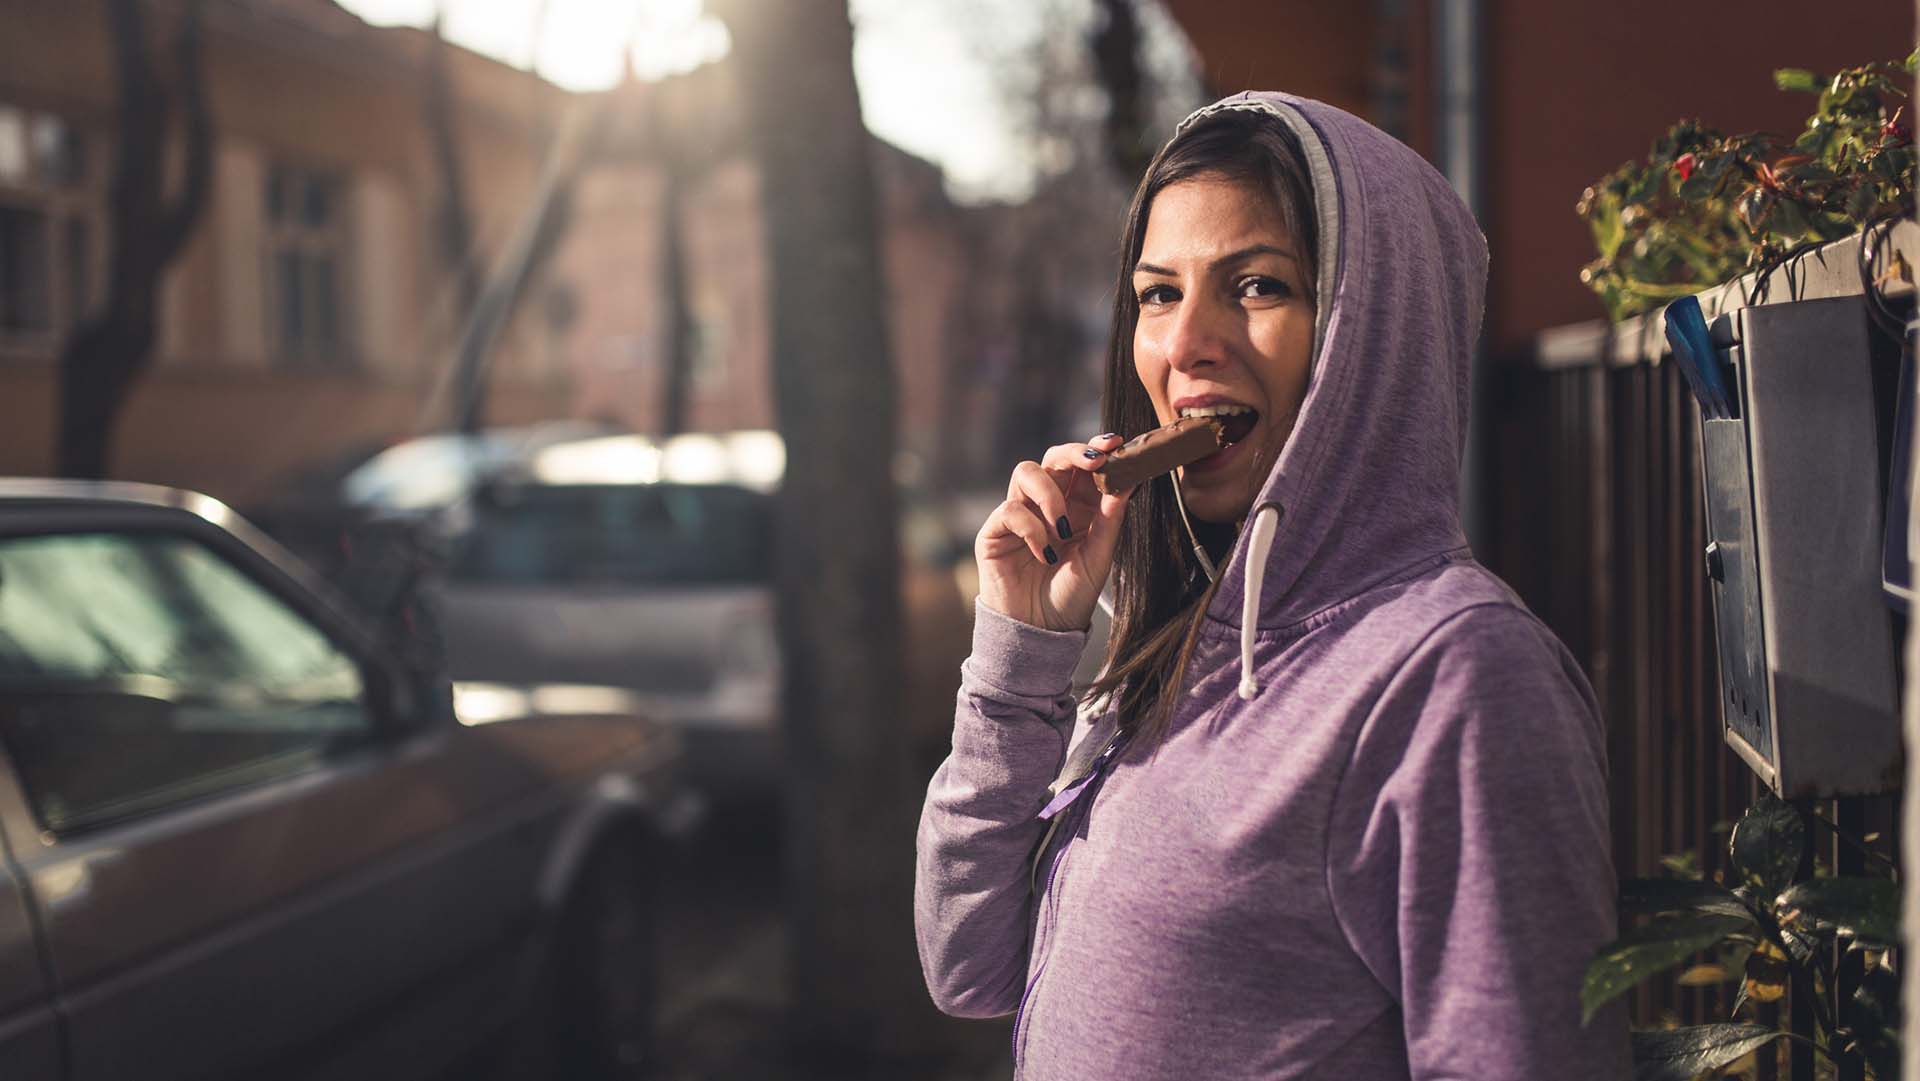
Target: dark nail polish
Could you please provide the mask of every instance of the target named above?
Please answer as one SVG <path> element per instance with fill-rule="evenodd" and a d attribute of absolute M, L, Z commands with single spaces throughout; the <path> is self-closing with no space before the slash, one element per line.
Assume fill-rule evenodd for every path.
<path fill-rule="evenodd" d="M 1089 460 L 1098 458 L 1102 456 L 1102 452 L 1091 448 L 1087 448 L 1083 450 L 1083 456 Z"/>
<path fill-rule="evenodd" d="M 1063 515 L 1057 519 L 1056 524 L 1058 535 L 1063 541 L 1071 538 L 1073 534 L 1071 525 L 1067 517 Z"/>
<path fill-rule="evenodd" d="M 1106 433 L 1096 437 L 1096 440 L 1107 440 L 1117 438 L 1117 433 Z"/>
<path fill-rule="evenodd" d="M 1043 553 L 1048 564 L 1051 565 L 1058 563 L 1058 557 L 1053 548 L 1049 545 L 1044 548 Z"/>

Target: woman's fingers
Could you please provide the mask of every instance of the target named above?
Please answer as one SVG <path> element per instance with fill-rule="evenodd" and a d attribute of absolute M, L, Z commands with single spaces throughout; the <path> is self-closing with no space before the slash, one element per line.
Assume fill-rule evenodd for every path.
<path fill-rule="evenodd" d="M 1094 472 L 1105 464 L 1107 454 L 1125 442 L 1117 435 L 1102 435 L 1083 443 L 1070 443 L 1053 446 L 1043 456 L 1041 463 L 1047 471 L 1063 476 L 1071 475 L 1069 471 Z"/>
<path fill-rule="evenodd" d="M 1018 538 L 1043 562 L 1057 562 L 1060 554 L 1055 542 L 1070 542 L 1085 538 L 1096 519 L 1116 519 L 1125 505 L 1125 496 L 1104 496 L 1086 474 L 1098 469 L 1105 462 L 1107 454 L 1125 442 L 1119 435 L 1105 434 L 1083 443 L 1066 443 L 1049 448 L 1040 461 L 1025 461 L 1016 466 L 1009 481 L 1007 500 L 987 522 L 990 532 Z M 1050 551 L 1055 559 L 1046 559 Z"/>
<path fill-rule="evenodd" d="M 1055 535 L 1064 540 L 1078 539 L 1090 527 L 1102 503 L 1102 495 L 1092 477 L 1083 475 L 1096 471 L 1105 464 L 1108 452 L 1125 442 L 1118 436 L 1109 434 L 1096 437 L 1086 443 L 1068 443 L 1050 447 L 1039 462 L 1039 474 L 1027 469 L 1016 468 L 1009 495 L 1017 491 L 1033 501 L 1054 528 Z M 1049 486 L 1062 492 L 1061 506 L 1055 507 L 1047 493 Z M 1046 475 L 1051 485 L 1041 481 L 1040 472 Z"/>
<path fill-rule="evenodd" d="M 1068 443 L 1051 446 L 1042 457 L 1041 464 L 1050 471 L 1061 472 L 1072 469 L 1092 472 L 1104 465 L 1106 454 L 1123 442 L 1116 436 L 1101 436 L 1084 443 Z"/>
<path fill-rule="evenodd" d="M 1125 496 L 1103 496 L 1087 473 L 1098 468 L 1122 440 L 1109 434 L 1082 444 L 1063 444 L 1049 449 L 1041 461 L 1022 462 L 1012 473 L 1006 499 L 990 513 L 975 540 L 981 603 L 1020 621 L 1057 630 L 1084 628 L 1111 567 Z"/>
<path fill-rule="evenodd" d="M 1052 534 L 1060 540 L 1073 539 L 1074 529 L 1069 513 L 1066 488 L 1074 478 L 1071 473 L 1062 476 L 1033 461 L 1027 461 L 1017 465 L 1009 482 L 1008 499 L 1021 499 L 1032 505 Z"/>
<path fill-rule="evenodd" d="M 1005 550 L 994 542 L 1007 538 L 1016 540 L 1027 548 L 1036 560 L 1050 564 L 1058 563 L 1058 553 L 1051 546 L 1049 529 L 1029 502 L 1021 496 L 1015 495 L 1009 497 L 990 514 L 981 535 L 986 549 L 981 553 L 989 558 L 1005 554 Z"/>

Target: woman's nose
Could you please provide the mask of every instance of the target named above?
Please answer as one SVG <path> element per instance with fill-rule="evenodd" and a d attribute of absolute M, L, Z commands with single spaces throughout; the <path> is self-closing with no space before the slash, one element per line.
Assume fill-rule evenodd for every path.
<path fill-rule="evenodd" d="M 1168 320 L 1163 346 L 1165 358 L 1170 367 L 1183 372 L 1224 362 L 1226 353 L 1227 313 L 1218 301 L 1194 289 L 1184 298 Z"/>

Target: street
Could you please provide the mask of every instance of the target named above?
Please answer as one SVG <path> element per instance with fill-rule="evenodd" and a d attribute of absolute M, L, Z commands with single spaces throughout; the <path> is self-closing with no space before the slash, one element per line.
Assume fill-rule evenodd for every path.
<path fill-rule="evenodd" d="M 661 993 L 658 1017 L 663 1081 L 852 1081 L 840 1075 L 792 1063 L 781 1029 L 787 987 L 784 932 L 780 912 L 780 859 L 777 818 L 772 804 L 720 804 L 691 837 L 671 850 L 661 884 Z M 1011 1022 L 952 1022 L 959 1048 L 943 1063 L 895 1064 L 862 1075 L 905 1081 L 1001 1081 L 1011 1075 L 1007 1035 Z"/>

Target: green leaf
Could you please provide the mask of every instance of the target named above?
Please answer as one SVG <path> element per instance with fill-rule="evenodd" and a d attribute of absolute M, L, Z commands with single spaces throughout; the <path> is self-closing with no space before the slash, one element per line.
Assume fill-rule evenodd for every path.
<path fill-rule="evenodd" d="M 1864 223 L 1878 204 L 1877 194 L 1871 184 L 1861 184 L 1849 195 L 1847 203 L 1847 214 L 1855 222 Z"/>
<path fill-rule="evenodd" d="M 1766 224 L 1769 229 L 1782 239 L 1796 239 L 1805 235 L 1809 230 L 1808 220 L 1802 206 L 1791 199 L 1783 198 L 1776 202 Z"/>
<path fill-rule="evenodd" d="M 1878 1081 L 1895 1081 L 1900 1076 L 1899 1011 L 1899 977 L 1882 964 L 1873 964 L 1864 969 L 1858 986 L 1848 1002 L 1842 1003 L 1841 1016 L 1843 1026 L 1838 1034 L 1842 1050 L 1855 1050 L 1865 1058 Z"/>
<path fill-rule="evenodd" d="M 1897 1027 L 1900 1020 L 1899 1007 L 1899 977 L 1883 965 L 1865 969 L 1846 1009 L 1846 1023 L 1859 1027 Z"/>
<path fill-rule="evenodd" d="M 1663 877 L 1659 878 L 1635 878 L 1622 880 L 1619 897 L 1619 907 L 1622 915 L 1651 915 L 1683 911 L 1745 918 L 1751 922 L 1752 918 L 1749 908 L 1735 893 L 1711 882 Z"/>
<path fill-rule="evenodd" d="M 1688 1081 L 1702 1073 L 1723 1067 L 1764 1046 L 1782 1034 L 1777 1030 L 1759 1025 L 1722 1023 L 1663 1030 L 1636 1031 L 1631 1034 L 1634 1068 L 1633 1081 Z"/>
<path fill-rule="evenodd" d="M 1782 167 L 1779 171 L 1780 176 L 1803 184 L 1812 183 L 1826 183 L 1835 180 L 1837 174 L 1821 161 L 1813 160 Z"/>
<path fill-rule="evenodd" d="M 1776 899 L 1774 908 L 1782 925 L 1807 934 L 1838 934 L 1875 948 L 1891 949 L 1899 945 L 1899 886 L 1891 880 L 1848 876 L 1810 880 L 1787 889 Z"/>
<path fill-rule="evenodd" d="M 1743 881 L 1759 887 L 1765 896 L 1776 896 L 1793 881 L 1806 850 L 1807 839 L 1805 823 L 1796 808 L 1783 800 L 1767 797 L 1756 802 L 1737 824 L 1730 840 L 1730 856 Z"/>
<path fill-rule="evenodd" d="M 1817 156 L 1824 156 L 1835 134 L 1835 130 L 1832 126 L 1817 122 L 1797 138 L 1794 144 L 1795 150 Z"/>
<path fill-rule="evenodd" d="M 1739 986 L 1733 1005 L 1729 1013 L 1729 1017 L 1739 1017 L 1742 1007 L 1748 1003 L 1749 992 L 1747 983 L 1744 979 Z"/>
<path fill-rule="evenodd" d="M 1667 170 L 1648 169 L 1643 172 L 1632 186 L 1625 198 L 1629 204 L 1645 204 L 1658 196 L 1667 177 Z"/>
<path fill-rule="evenodd" d="M 1786 995 L 1791 976 L 1787 953 L 1771 941 L 1763 940 L 1751 951 L 1743 967 L 1742 997 L 1763 1003 L 1777 1002 Z"/>
<path fill-rule="evenodd" d="M 1612 259 L 1625 238 L 1618 200 L 1611 196 L 1601 196 L 1591 208 L 1590 221 L 1596 247 L 1603 259 Z"/>
<path fill-rule="evenodd" d="M 1843 218 L 1828 214 L 1821 214 L 1811 218 L 1810 221 L 1817 236 L 1823 241 L 1829 242 L 1847 237 L 1858 231 L 1859 226 Z"/>
<path fill-rule="evenodd" d="M 1700 865 L 1698 853 L 1692 850 L 1665 855 L 1660 858 L 1661 865 L 1678 876 L 1691 879 L 1698 879 L 1702 877 L 1703 871 Z"/>
<path fill-rule="evenodd" d="M 1677 196 L 1684 201 L 1691 202 L 1701 201 L 1709 195 L 1715 186 L 1715 178 L 1707 176 L 1704 172 L 1697 171 L 1678 186 Z"/>
<path fill-rule="evenodd" d="M 1784 68 L 1774 70 L 1774 80 L 1777 88 L 1786 91 L 1808 92 L 1817 93 L 1823 88 L 1822 80 L 1812 72 L 1804 69 Z"/>
<path fill-rule="evenodd" d="M 1872 1070 L 1872 1076 L 1878 1081 L 1899 1081 L 1901 1074 L 1901 1052 L 1897 1028 L 1886 1027 L 1875 1030 L 1867 1031 L 1842 1030 L 1844 1034 L 1851 1037 L 1851 1047 L 1863 1057 Z M 1848 1048 L 1843 1043 L 1843 1050 Z"/>
<path fill-rule="evenodd" d="M 1815 936 L 1798 932 L 1791 928 L 1779 927 L 1780 940 L 1785 946 L 1789 956 L 1795 965 L 1805 965 L 1813 958 L 1820 944 L 1820 940 Z"/>
<path fill-rule="evenodd" d="M 1690 915 L 1655 921 L 1628 933 L 1598 953 L 1589 965 L 1581 989 L 1583 1024 L 1598 1008 L 1648 976 L 1672 966 L 1751 926 L 1751 916 Z"/>

